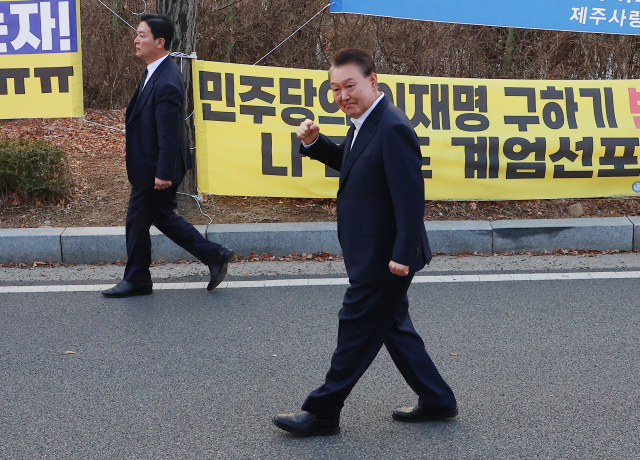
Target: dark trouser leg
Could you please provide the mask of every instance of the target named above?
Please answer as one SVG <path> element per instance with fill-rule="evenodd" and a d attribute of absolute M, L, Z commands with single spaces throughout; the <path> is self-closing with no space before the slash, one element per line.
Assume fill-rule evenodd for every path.
<path fill-rule="evenodd" d="M 451 389 L 441 376 L 424 347 L 424 343 L 414 328 L 408 312 L 408 300 L 406 296 L 403 304 L 397 312 L 396 319 L 384 342 L 387 349 L 395 364 L 408 384 L 419 397 L 419 404 L 434 408 L 452 408 L 456 406 L 456 400 Z"/>
<path fill-rule="evenodd" d="M 126 239 L 127 255 L 128 257 L 123 280 L 133 283 L 151 283 L 151 277 L 149 269 L 151 261 L 151 242 L 149 231 L 153 221 L 155 213 L 155 209 L 153 197 L 154 189 L 140 189 L 132 187 L 126 219 Z"/>
<path fill-rule="evenodd" d="M 220 245 L 206 240 L 193 226 L 174 212 L 177 205 L 176 194 L 179 183 L 163 190 L 147 189 L 139 189 L 132 187 L 126 221 L 126 235 L 128 259 L 123 279 L 132 283 L 151 283 L 150 267 L 151 259 L 151 239 L 148 231 L 153 224 L 173 241 L 207 265 L 215 261 Z"/>
<path fill-rule="evenodd" d="M 157 191 L 159 204 L 153 222 L 157 228 L 175 243 L 190 253 L 206 265 L 208 265 L 215 261 L 221 245 L 206 240 L 194 226 L 188 222 L 182 217 L 176 214 L 175 210 L 177 206 L 176 194 L 179 183 L 161 191 Z"/>
<path fill-rule="evenodd" d="M 358 380 L 374 360 L 391 328 L 395 323 L 395 317 L 404 300 L 413 276 L 409 276 L 381 282 L 367 283 L 352 281 L 345 295 L 342 308 L 339 313 L 338 341 L 324 385 L 312 392 L 301 408 L 321 418 L 333 420 L 338 419 L 345 400 Z"/>

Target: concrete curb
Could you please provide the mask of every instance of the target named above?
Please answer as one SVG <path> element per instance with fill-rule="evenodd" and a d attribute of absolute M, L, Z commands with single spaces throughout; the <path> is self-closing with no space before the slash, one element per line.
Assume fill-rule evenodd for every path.
<path fill-rule="evenodd" d="M 233 249 L 239 255 L 247 255 L 252 252 L 257 254 L 268 253 L 278 256 L 288 254 L 293 251 L 299 254 L 306 253 L 312 253 L 324 251 L 333 254 L 341 254 L 341 250 L 337 235 L 336 222 L 320 222 L 318 223 L 281 223 L 259 224 L 225 224 L 209 225 L 207 232 L 207 239 L 216 242 Z"/>
<path fill-rule="evenodd" d="M 0 263 L 44 261 L 51 260 L 55 262 L 62 262 L 61 235 L 65 229 L 61 228 L 30 228 L 26 229 L 0 229 Z"/>
<path fill-rule="evenodd" d="M 552 250 L 559 248 L 590 250 L 598 250 L 615 249 L 628 251 L 633 248 L 634 236 L 634 225 L 626 216 L 617 218 L 561 219 L 529 220 L 503 221 L 492 222 L 493 234 L 493 250 L 501 252 L 522 251 L 537 251 Z"/>
<path fill-rule="evenodd" d="M 553 250 L 557 248 L 595 250 L 628 250 L 640 248 L 640 217 L 523 220 L 507 221 L 434 221 L 425 223 L 433 253 L 449 254 L 467 252 L 489 253 L 497 252 Z M 82 228 L 0 229 L 0 263 L 22 263 L 38 261 L 49 261 L 69 263 L 109 263 L 126 260 L 125 227 L 93 227 Z M 280 256 L 290 253 L 311 253 L 323 251 L 334 254 L 341 254 L 335 222 L 316 223 L 222 224 L 195 227 L 207 238 L 234 249 L 238 255 L 245 256 L 252 252 L 257 254 L 268 253 Z M 152 259 L 157 260 L 193 260 L 193 256 L 177 246 L 152 226 Z"/>
<path fill-rule="evenodd" d="M 431 249 L 433 253 L 443 253 L 447 254 L 468 252 L 489 253 L 493 252 L 493 230 L 490 222 L 486 221 L 433 221 L 424 223 L 428 236 Z"/>

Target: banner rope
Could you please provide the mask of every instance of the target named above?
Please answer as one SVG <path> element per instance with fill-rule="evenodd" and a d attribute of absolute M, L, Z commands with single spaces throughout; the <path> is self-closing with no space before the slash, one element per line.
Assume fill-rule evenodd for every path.
<path fill-rule="evenodd" d="M 120 16 L 112 9 L 101 0 L 96 0 L 110 11 L 117 17 L 130 27 L 133 31 L 137 31 L 137 29 L 135 28 L 124 19 Z M 146 10 L 146 1 L 145 3 L 145 12 Z"/>
<path fill-rule="evenodd" d="M 180 58 L 180 69 L 184 76 L 184 72 L 183 59 L 197 59 L 197 56 L 195 52 L 190 54 L 186 54 L 181 52 L 171 52 L 170 55 L 172 57 Z M 191 117 L 190 116 L 185 119 L 185 121 L 189 119 Z"/>
<path fill-rule="evenodd" d="M 209 223 L 206 225 L 212 224 L 213 220 L 210 216 L 203 212 L 200 203 L 203 199 L 202 197 L 195 195 L 191 195 L 186 193 L 180 192 L 175 192 L 178 194 L 188 196 L 194 199 L 196 203 L 198 206 L 200 213 L 209 219 Z"/>
<path fill-rule="evenodd" d="M 314 19 L 332 5 L 336 2 L 331 2 L 324 7 L 310 19 L 300 27 L 284 40 L 273 49 L 256 62 L 254 65 L 256 65 L 266 58 L 268 56 L 275 51 L 292 37 L 310 23 Z"/>
<path fill-rule="evenodd" d="M 147 4 L 146 0 L 142 0 L 144 4 L 144 9 L 142 13 L 138 13 L 132 12 L 133 15 L 140 16 L 146 13 L 147 8 Z"/>
<path fill-rule="evenodd" d="M 83 122 L 92 124 L 96 125 L 109 129 L 119 131 L 122 133 L 123 133 L 127 132 L 123 129 L 121 129 L 109 126 L 95 122 L 87 120 L 87 118 L 86 120 L 87 114 L 86 111 L 83 117 Z"/>

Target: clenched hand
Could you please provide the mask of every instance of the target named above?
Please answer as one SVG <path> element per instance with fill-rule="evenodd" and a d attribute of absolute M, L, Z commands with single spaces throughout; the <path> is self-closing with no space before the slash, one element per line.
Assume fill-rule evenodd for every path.
<path fill-rule="evenodd" d="M 310 119 L 306 119 L 306 120 L 302 122 L 297 130 L 296 134 L 299 139 L 306 144 L 312 144 L 318 138 L 320 127 Z"/>

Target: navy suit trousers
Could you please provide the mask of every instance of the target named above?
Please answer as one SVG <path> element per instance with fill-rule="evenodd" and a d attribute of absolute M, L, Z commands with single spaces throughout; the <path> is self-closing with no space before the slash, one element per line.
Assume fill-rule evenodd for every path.
<path fill-rule="evenodd" d="M 150 188 L 141 188 L 132 187 L 126 219 L 126 242 L 128 258 L 123 280 L 133 283 L 151 283 L 150 269 L 151 257 L 151 240 L 149 232 L 151 225 L 155 225 L 158 229 L 178 245 L 207 265 L 215 261 L 221 245 L 206 240 L 193 226 L 183 218 L 175 213 L 177 205 L 176 195 L 179 184 L 174 184 L 163 190 L 157 190 Z"/>
<path fill-rule="evenodd" d="M 301 408 L 323 419 L 333 420 L 338 419 L 345 400 L 359 379 L 371 364 L 384 344 L 395 364 L 406 381 L 419 398 L 419 404 L 435 409 L 456 407 L 456 400 L 451 389 L 441 376 L 426 351 L 424 343 L 414 328 L 409 315 L 407 291 L 414 275 L 384 281 L 370 282 L 350 281 L 339 315 L 338 343 L 324 384 L 309 395 Z"/>

